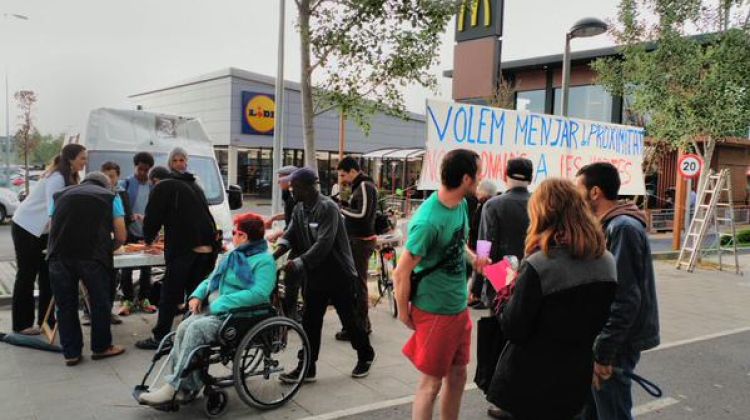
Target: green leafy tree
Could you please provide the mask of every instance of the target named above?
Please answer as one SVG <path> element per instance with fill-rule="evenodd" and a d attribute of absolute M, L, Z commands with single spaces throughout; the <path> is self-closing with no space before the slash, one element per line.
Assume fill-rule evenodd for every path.
<path fill-rule="evenodd" d="M 33 136 L 33 141 L 36 145 L 35 149 L 30 152 L 29 163 L 31 165 L 46 165 L 51 162 L 53 158 L 59 154 L 62 148 L 65 137 L 64 133 L 56 136 L 49 134 L 43 135 L 37 131 Z M 23 158 L 21 150 L 19 148 L 19 158 Z"/>
<path fill-rule="evenodd" d="M 451 18 L 459 8 L 456 0 L 295 0 L 299 15 L 298 28 L 301 40 L 301 85 L 305 165 L 317 168 L 313 120 L 315 116 L 336 109 L 357 123 L 366 133 L 369 129 L 369 118 L 376 112 L 381 111 L 402 117 L 406 115 L 403 92 L 408 85 L 417 85 L 434 89 L 437 83 L 436 76 L 428 71 L 437 62 L 441 36 Z"/>
<path fill-rule="evenodd" d="M 716 142 L 733 137 L 746 136 L 750 121 L 750 14 L 748 5 L 742 0 L 703 1 L 699 0 L 622 0 L 619 7 L 618 21 L 611 31 L 621 47 L 622 56 L 599 59 L 592 66 L 599 76 L 599 80 L 609 92 L 627 98 L 632 111 L 641 118 L 649 136 L 661 150 L 691 150 L 702 155 L 707 164 L 711 161 Z M 705 170 L 698 185 L 703 185 Z"/>

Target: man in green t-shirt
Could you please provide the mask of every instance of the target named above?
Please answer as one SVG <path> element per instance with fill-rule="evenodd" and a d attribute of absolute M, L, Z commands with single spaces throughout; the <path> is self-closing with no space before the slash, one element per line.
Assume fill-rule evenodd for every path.
<path fill-rule="evenodd" d="M 441 187 L 422 204 L 411 221 L 405 250 L 394 273 L 399 319 L 414 332 L 402 351 L 423 375 L 418 386 L 413 408 L 414 418 L 430 418 L 437 395 L 445 383 L 441 399 L 440 419 L 458 419 L 461 399 L 467 376 L 466 367 L 469 361 L 472 323 L 467 310 L 466 258 L 470 260 L 479 273 L 490 260 L 478 257 L 466 247 L 469 230 L 465 197 L 475 194 L 481 171 L 481 163 L 478 155 L 470 150 L 459 149 L 447 153 L 441 165 Z M 420 279 L 416 292 L 412 291 L 411 276 L 413 271 Z"/>

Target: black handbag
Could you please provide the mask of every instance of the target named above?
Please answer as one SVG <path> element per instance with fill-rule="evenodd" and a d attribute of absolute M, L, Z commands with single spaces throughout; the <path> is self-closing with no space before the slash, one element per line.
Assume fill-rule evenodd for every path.
<path fill-rule="evenodd" d="M 506 341 L 501 329 L 500 323 L 496 317 L 491 316 L 480 318 L 477 322 L 477 363 L 474 381 L 480 390 L 486 394 L 492 381 L 496 368 L 499 359 Z"/>

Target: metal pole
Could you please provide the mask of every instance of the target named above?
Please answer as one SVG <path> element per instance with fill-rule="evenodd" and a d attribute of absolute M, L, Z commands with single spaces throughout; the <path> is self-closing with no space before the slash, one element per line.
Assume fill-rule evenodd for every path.
<path fill-rule="evenodd" d="M 278 186 L 278 171 L 281 167 L 282 163 L 283 142 L 284 86 L 284 45 L 285 23 L 285 0 L 280 0 L 278 39 L 277 72 L 275 90 L 275 108 L 274 115 L 275 121 L 273 145 L 273 156 L 272 215 L 280 214 L 281 209 L 281 192 Z"/>
<path fill-rule="evenodd" d="M 692 185 L 693 181 L 692 178 L 688 178 L 687 183 L 685 211 L 686 213 L 684 224 L 685 234 L 686 236 L 689 232 L 690 226 L 692 221 L 691 212 L 691 197 Z"/>
<path fill-rule="evenodd" d="M 5 78 L 5 120 L 6 124 L 5 139 L 5 175 L 4 179 L 6 183 L 6 187 L 10 185 L 10 168 L 9 170 L 10 162 L 10 134 L 9 107 L 9 92 L 8 73 L 6 65 Z"/>
<path fill-rule="evenodd" d="M 572 38 L 571 33 L 566 33 L 565 49 L 564 54 L 563 60 L 562 79 L 562 92 L 561 103 L 562 105 L 561 114 L 564 118 L 568 116 L 569 85 L 570 83 L 570 42 Z"/>

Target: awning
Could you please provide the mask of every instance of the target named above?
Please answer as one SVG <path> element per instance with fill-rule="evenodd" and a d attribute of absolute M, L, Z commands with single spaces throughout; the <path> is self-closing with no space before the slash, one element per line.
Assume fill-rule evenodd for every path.
<path fill-rule="evenodd" d="M 425 152 L 423 149 L 419 149 L 413 148 L 405 149 L 390 148 L 386 149 L 381 149 L 366 153 L 362 157 L 366 159 L 393 159 L 398 160 L 414 158 L 422 156 Z"/>
<path fill-rule="evenodd" d="M 422 149 L 401 149 L 389 154 L 384 158 L 389 159 L 409 159 L 419 157 L 425 154 L 425 151 Z"/>
<path fill-rule="evenodd" d="M 366 159 L 382 159 L 384 156 L 397 151 L 402 150 L 400 149 L 393 148 L 390 148 L 386 149 L 381 149 L 369 152 L 363 155 L 362 157 Z"/>

